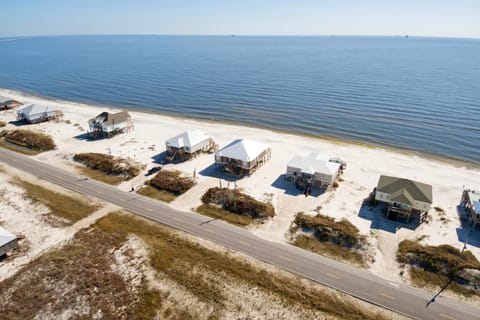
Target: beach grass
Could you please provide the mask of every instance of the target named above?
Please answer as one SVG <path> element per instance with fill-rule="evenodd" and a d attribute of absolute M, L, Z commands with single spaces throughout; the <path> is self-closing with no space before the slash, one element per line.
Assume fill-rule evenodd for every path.
<path fill-rule="evenodd" d="M 35 184 L 16 178 L 12 179 L 13 184 L 21 188 L 25 191 L 25 196 L 34 203 L 40 203 L 47 207 L 50 211 L 49 214 L 57 217 L 61 219 L 61 224 L 66 225 L 70 225 L 86 217 L 95 211 L 99 209 L 99 205 L 88 203 L 84 200 L 79 199 L 74 197 L 56 192 Z"/>
<path fill-rule="evenodd" d="M 48 135 L 41 133 L 28 130 L 20 129 L 15 129 L 17 130 L 8 131 L 4 137 L 6 141 L 13 144 L 40 152 L 53 150 L 57 147 L 53 139 Z"/>
<path fill-rule="evenodd" d="M 246 226 L 251 224 L 255 221 L 252 217 L 245 215 L 239 215 L 223 209 L 214 205 L 208 204 L 203 204 L 196 209 L 197 212 L 203 215 L 208 216 L 215 219 L 220 219 L 239 226 Z"/>
<path fill-rule="evenodd" d="M 141 195 L 149 197 L 153 199 L 160 200 L 169 203 L 176 199 L 175 195 L 169 192 L 164 190 L 160 190 L 148 185 L 144 185 L 139 189 L 136 192 Z"/>
<path fill-rule="evenodd" d="M 19 153 L 26 155 L 33 156 L 33 155 L 37 155 L 42 152 L 41 151 L 35 150 L 22 146 L 15 144 L 5 140 L 4 138 L 0 138 L 0 147 Z"/>
<path fill-rule="evenodd" d="M 87 176 L 91 178 L 111 185 L 117 185 L 128 180 L 124 178 L 126 177 L 115 175 L 110 175 L 97 170 L 92 169 L 84 166 L 77 166 L 78 169 L 82 174 Z"/>

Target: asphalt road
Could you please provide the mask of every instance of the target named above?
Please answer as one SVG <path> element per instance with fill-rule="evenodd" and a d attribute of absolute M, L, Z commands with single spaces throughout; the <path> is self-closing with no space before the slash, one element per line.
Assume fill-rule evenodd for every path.
<path fill-rule="evenodd" d="M 72 173 L 17 153 L 0 148 L 0 161 L 6 164 L 68 189 L 114 204 L 142 217 L 176 228 L 248 255 L 286 270 L 376 305 L 419 319 L 448 319 L 469 320 L 480 319 L 480 310 L 455 300 L 440 296 L 429 307 L 425 306 L 434 294 L 400 284 L 391 283 L 362 269 L 356 268 L 289 245 L 266 241 L 238 227 L 194 213 L 177 211 L 159 201 L 148 198 L 90 179 L 86 179 Z"/>

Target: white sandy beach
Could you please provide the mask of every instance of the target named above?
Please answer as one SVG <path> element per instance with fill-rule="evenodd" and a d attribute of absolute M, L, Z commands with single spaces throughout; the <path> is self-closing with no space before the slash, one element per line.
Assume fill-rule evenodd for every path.
<path fill-rule="evenodd" d="M 315 209 L 321 207 L 320 212 L 338 219 L 346 218 L 359 228 L 362 234 L 367 235 L 376 250 L 375 258 L 369 265 L 370 271 L 391 281 L 400 281 L 399 268 L 395 259 L 397 244 L 404 239 L 413 239 L 427 234 L 424 243 L 433 245 L 448 244 L 461 249 L 467 231 L 461 224 L 457 210 L 463 187 L 480 190 L 480 169 L 463 167 L 447 162 L 376 147 L 369 147 L 300 136 L 244 126 L 170 117 L 163 115 L 130 111 L 135 128 L 134 131 L 106 139 L 88 141 L 84 137 L 87 127 L 87 120 L 108 109 L 68 102 L 44 100 L 36 97 L 28 97 L 14 91 L 0 90 L 0 95 L 14 98 L 26 103 L 50 104 L 56 106 L 64 112 L 64 119 L 72 122 L 51 122 L 21 127 L 50 134 L 57 144 L 58 149 L 35 156 L 37 160 L 70 170 L 74 170 L 73 155 L 80 152 L 97 152 L 132 158 L 147 165 L 147 170 L 153 166 L 155 157 L 165 150 L 164 140 L 184 131 L 192 129 L 205 131 L 222 147 L 234 139 L 247 138 L 269 144 L 272 150 L 272 159 L 251 176 L 238 181 L 237 186 L 258 199 L 273 201 L 278 216 L 262 225 L 251 228 L 251 232 L 271 241 L 287 242 L 286 235 L 295 214 L 301 211 L 315 213 Z M 429 212 L 432 219 L 413 230 L 386 219 L 381 211 L 362 209 L 362 202 L 376 185 L 380 174 L 398 176 L 416 180 L 433 185 L 433 207 L 440 207 L 445 210 L 448 223 L 441 222 L 434 209 Z M 286 165 L 294 155 L 306 155 L 312 152 L 321 153 L 326 159 L 337 156 L 347 161 L 348 165 L 338 188 L 316 196 L 305 197 L 301 192 L 296 192 L 292 183 L 286 182 L 280 177 L 286 171 Z M 169 205 L 182 210 L 190 210 L 200 205 L 200 198 L 207 189 L 220 183 L 215 175 L 213 155 L 206 154 L 184 163 L 167 165 L 166 168 L 174 168 L 191 175 L 196 171 L 197 185 Z M 480 260 L 480 231 L 470 233 L 468 249 Z M 118 186 L 127 192 L 132 186 L 139 187 L 147 177 L 143 175 Z M 0 121 L 13 121 L 16 116 L 14 111 L 0 112 Z M 8 124 L 6 129 L 16 128 L 13 124 Z M 21 204 L 21 197 L 16 200 Z"/>

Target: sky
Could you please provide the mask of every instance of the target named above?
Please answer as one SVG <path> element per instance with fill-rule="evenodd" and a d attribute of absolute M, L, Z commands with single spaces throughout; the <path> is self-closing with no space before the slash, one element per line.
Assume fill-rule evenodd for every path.
<path fill-rule="evenodd" d="M 423 36 L 480 38 L 480 0 L 270 0 L 174 0 L 170 1 L 154 0 L 13 0 L 0 0 L 0 37 L 50 35 L 103 34 L 166 34 L 223 35 L 227 34 L 246 35 L 411 35 Z"/>

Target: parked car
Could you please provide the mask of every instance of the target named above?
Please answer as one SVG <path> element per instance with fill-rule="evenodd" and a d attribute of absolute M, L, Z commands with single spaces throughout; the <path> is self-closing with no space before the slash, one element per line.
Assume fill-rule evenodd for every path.
<path fill-rule="evenodd" d="M 156 166 L 154 167 L 153 167 L 147 171 L 146 176 L 152 175 L 153 174 L 161 170 L 163 168 L 160 166 Z"/>

